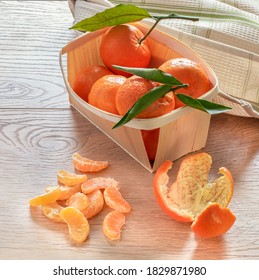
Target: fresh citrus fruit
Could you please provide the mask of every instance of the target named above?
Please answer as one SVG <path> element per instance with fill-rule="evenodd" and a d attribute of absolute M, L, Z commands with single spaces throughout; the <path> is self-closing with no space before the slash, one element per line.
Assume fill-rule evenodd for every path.
<path fill-rule="evenodd" d="M 54 202 L 46 205 L 42 205 L 41 207 L 43 212 L 46 217 L 54 221 L 59 222 L 64 222 L 60 217 L 60 211 L 64 208 L 61 205 L 56 202 Z"/>
<path fill-rule="evenodd" d="M 76 193 L 81 191 L 81 184 L 80 184 L 73 186 L 69 186 L 61 185 L 59 186 L 60 190 L 60 194 L 58 198 L 58 200 L 63 201 L 63 200 L 67 200 L 70 196 Z M 56 187 L 49 186 L 45 188 L 45 191 L 48 192 L 54 189 Z"/>
<path fill-rule="evenodd" d="M 126 80 L 126 78 L 120 75 L 108 75 L 103 77 L 96 81 L 92 87 L 92 88 L 88 97 L 88 102 L 95 107 L 104 111 L 115 114 L 119 114 L 118 113 L 115 102 L 115 97 L 116 99 L 117 92 L 120 87 Z"/>
<path fill-rule="evenodd" d="M 156 154 L 157 150 L 159 135 L 159 128 L 151 130 L 141 130 L 141 132 L 144 144 L 148 157 L 150 161 L 154 161 L 155 159 Z"/>
<path fill-rule="evenodd" d="M 117 189 L 118 185 L 118 182 L 112 178 L 108 177 L 96 177 L 91 179 L 90 179 L 85 182 L 81 185 L 81 189 L 84 194 L 88 194 L 96 190 L 100 189 L 104 189 L 109 186 L 115 186 Z"/>
<path fill-rule="evenodd" d="M 44 205 L 55 202 L 57 201 L 60 195 L 61 191 L 59 186 L 56 187 L 52 189 L 52 190 L 48 192 L 33 198 L 29 200 L 29 204 L 34 207 L 42 205 Z"/>
<path fill-rule="evenodd" d="M 84 194 L 80 192 L 78 192 L 74 194 L 67 200 L 67 206 L 71 206 L 76 208 L 80 210 L 82 210 L 88 207 L 90 203 L 89 198 Z"/>
<path fill-rule="evenodd" d="M 76 208 L 72 207 L 65 207 L 67 208 L 63 208 L 60 212 L 60 216 L 62 220 L 64 220 L 67 224 L 69 228 L 69 233 L 73 240 L 78 241 L 76 242 L 81 242 L 85 241 L 89 234 L 90 229 L 89 224 L 87 220 L 82 212 Z"/>
<path fill-rule="evenodd" d="M 218 216 L 222 218 L 221 226 L 223 235 L 225 229 L 229 228 L 230 224 L 232 225 L 233 219 L 227 219 L 234 214 L 225 215 L 226 209 L 232 197 L 234 189 L 233 179 L 229 170 L 223 167 L 218 170 L 222 175 L 213 182 L 208 182 L 208 175 L 212 162 L 211 156 L 206 153 L 199 153 L 185 158 L 181 164 L 175 181 L 169 188 L 167 185 L 169 181 L 168 171 L 172 166 L 172 161 L 166 160 L 158 169 L 154 178 L 154 189 L 156 198 L 161 208 L 170 216 L 174 219 L 181 222 L 196 222 L 196 227 L 193 223 L 195 233 L 197 228 L 206 228 L 203 226 L 205 218 L 206 219 L 213 221 L 214 217 L 207 217 L 214 214 L 212 210 L 209 205 L 216 204 L 220 206 L 217 211 L 222 213 Z M 218 235 L 219 230 L 211 228 L 210 237 Z M 208 233 L 197 230 L 199 232 L 199 236 L 206 236 Z"/>
<path fill-rule="evenodd" d="M 106 75 L 109 75 L 113 73 L 106 68 L 106 67 L 99 65 L 90 65 L 92 66 L 88 66 L 79 73 L 77 74 L 73 83 L 72 88 L 77 94 L 80 97 L 87 102 L 88 102 L 88 96 L 93 85 L 98 79 Z"/>
<path fill-rule="evenodd" d="M 96 190 L 89 194 L 88 193 L 89 202 L 89 206 L 82 210 L 81 211 L 85 216 L 88 220 L 89 219 L 93 217 L 99 213 L 103 208 L 104 204 L 104 200 L 102 192 L 100 190 Z"/>
<path fill-rule="evenodd" d="M 220 204 L 216 203 L 212 203 L 214 204 L 209 204 L 201 213 L 193 223 L 191 227 L 196 236 L 204 238 L 209 238 L 219 236 L 223 234 L 229 230 L 235 222 L 236 218 L 229 208 L 225 208 L 220 206 Z"/>
<path fill-rule="evenodd" d="M 200 64 L 186 58 L 175 58 L 167 61 L 162 64 L 159 68 L 161 70 L 172 75 L 184 84 L 188 84 L 188 87 L 179 89 L 174 92 L 188 95 L 194 98 L 197 98 L 205 93 L 211 89 L 212 87 L 211 83 L 206 74 L 204 70 Z M 177 97 L 175 103 L 175 109 L 184 105 Z"/>
<path fill-rule="evenodd" d="M 78 174 L 72 173 L 68 171 L 64 170 L 59 170 L 57 174 L 58 181 L 63 184 L 69 186 L 74 186 L 80 184 L 81 184 L 87 180 L 87 176 L 84 174 Z"/>
<path fill-rule="evenodd" d="M 130 204 L 123 198 L 119 190 L 114 186 L 110 186 L 104 189 L 104 199 L 107 205 L 111 208 L 123 213 L 127 213 L 130 212 L 131 208 Z"/>
<path fill-rule="evenodd" d="M 125 224 L 125 215 L 122 213 L 118 211 L 114 210 L 106 215 L 103 222 L 103 232 L 106 237 L 111 240 L 118 240 L 120 239 L 121 231 L 122 226 Z"/>
<path fill-rule="evenodd" d="M 125 115 L 127 112 L 138 100 L 140 98 L 149 91 L 158 85 L 158 84 L 152 81 L 134 75 L 126 80 L 124 84 L 118 89 L 116 96 L 116 105 L 119 115 Z M 160 116 L 170 112 L 175 108 L 175 100 L 174 95 L 171 91 L 165 95 L 157 100 L 142 112 L 135 117 L 138 118 L 152 118 Z"/>
<path fill-rule="evenodd" d="M 124 24 L 120 25 L 114 26 L 108 29 L 103 36 L 100 47 L 100 55 L 102 60 L 106 67 L 110 69 L 114 73 L 119 75 L 130 76 L 128 73 L 114 69 L 111 65 L 116 65 L 132 67 L 148 67 L 151 57 L 151 53 L 149 45 L 148 40 L 144 40 L 140 45 L 139 40 L 143 38 L 144 34 L 136 27 L 132 25 L 128 24 Z"/>
<path fill-rule="evenodd" d="M 83 172 L 95 172 L 99 171 L 108 167 L 108 162 L 106 161 L 96 161 L 82 156 L 78 153 L 74 153 L 72 156 L 73 163 L 75 168 L 80 171 Z"/>

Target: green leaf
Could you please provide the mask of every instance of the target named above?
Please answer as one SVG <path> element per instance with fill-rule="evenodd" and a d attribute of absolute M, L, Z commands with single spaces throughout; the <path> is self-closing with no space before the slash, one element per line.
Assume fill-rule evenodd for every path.
<path fill-rule="evenodd" d="M 208 113 L 212 115 L 222 113 L 230 110 L 233 108 L 228 107 L 215 103 L 205 100 L 199 99 L 195 99 L 189 96 L 182 94 L 176 94 L 177 98 L 178 98 L 185 104 L 191 107 Z"/>
<path fill-rule="evenodd" d="M 171 75 L 156 68 L 141 68 L 127 67 L 115 65 L 112 65 L 115 69 L 122 70 L 129 73 L 139 76 L 146 79 L 174 86 L 179 86 L 183 85 L 181 82 Z"/>
<path fill-rule="evenodd" d="M 94 31 L 105 27 L 118 25 L 120 24 L 138 21 L 147 18 L 153 18 L 146 10 L 130 4 L 126 5 L 127 4 L 121 4 L 111 8 L 107 9 L 102 12 L 98 13 L 91 17 L 83 20 L 74 25 L 69 29 L 73 29 L 83 31 Z"/>
<path fill-rule="evenodd" d="M 156 87 L 151 90 L 141 97 L 121 119 L 113 128 L 116 128 L 123 125 L 127 123 L 140 113 L 147 108 L 154 102 L 161 97 L 170 91 L 171 91 L 171 85 L 163 85 Z"/>

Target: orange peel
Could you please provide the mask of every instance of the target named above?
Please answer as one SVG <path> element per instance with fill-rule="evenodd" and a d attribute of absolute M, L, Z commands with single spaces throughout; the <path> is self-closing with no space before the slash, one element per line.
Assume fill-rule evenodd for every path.
<path fill-rule="evenodd" d="M 199 153 L 185 158 L 181 164 L 174 183 L 168 188 L 169 177 L 167 173 L 172 167 L 173 163 L 169 160 L 164 161 L 157 171 L 154 177 L 154 193 L 160 207 L 171 217 L 177 221 L 182 222 L 191 222 L 193 231 L 197 236 L 204 237 L 211 237 L 223 234 L 231 228 L 235 221 L 235 216 L 227 207 L 233 195 L 234 189 L 234 185 L 232 176 L 230 172 L 227 168 L 223 167 L 219 168 L 219 173 L 222 175 L 213 182 L 208 181 L 208 176 L 212 163 L 212 159 L 210 155 L 206 153 Z"/>

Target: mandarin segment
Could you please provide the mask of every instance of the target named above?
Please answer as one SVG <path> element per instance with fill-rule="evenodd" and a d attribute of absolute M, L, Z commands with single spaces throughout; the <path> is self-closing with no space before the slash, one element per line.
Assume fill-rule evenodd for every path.
<path fill-rule="evenodd" d="M 89 219 L 93 217 L 99 213 L 103 208 L 104 204 L 104 200 L 102 192 L 100 190 L 96 190 L 89 194 L 88 195 L 89 200 L 89 204 L 86 208 L 81 210 L 81 211 L 87 219 Z"/>
<path fill-rule="evenodd" d="M 87 176 L 84 174 L 77 174 L 64 170 L 59 170 L 57 174 L 58 181 L 63 184 L 69 186 L 74 186 L 80 184 L 81 184 L 87 180 Z"/>
<path fill-rule="evenodd" d="M 58 222 L 64 222 L 60 217 L 60 211 L 64 208 L 56 202 L 54 202 L 46 205 L 42 205 L 41 207 L 44 215 L 51 220 Z"/>
<path fill-rule="evenodd" d="M 108 167 L 108 162 L 106 161 L 96 161 L 82 156 L 78 153 L 74 153 L 72 156 L 72 159 L 74 167 L 78 170 L 82 172 L 97 172 Z M 84 180 L 82 183 L 87 180 Z"/>
<path fill-rule="evenodd" d="M 96 190 L 101 189 L 106 189 L 104 188 L 111 186 L 116 186 L 114 187 L 118 188 L 118 182 L 112 178 L 106 177 L 96 177 L 86 181 L 86 182 L 81 185 L 82 192 L 85 194 L 87 194 L 91 193 Z"/>
<path fill-rule="evenodd" d="M 88 207 L 90 203 L 89 198 L 84 194 L 80 192 L 78 192 L 74 194 L 67 200 L 67 205 L 70 206 L 74 207 L 80 210 L 82 210 Z"/>
<path fill-rule="evenodd" d="M 67 223 L 69 229 L 69 233 L 72 239 L 78 242 L 82 242 L 86 240 L 89 234 L 90 230 L 89 224 L 87 220 L 82 212 L 76 208 L 72 207 L 65 207 L 67 208 L 63 208 L 60 212 L 60 216 L 62 220 L 66 223 Z"/>
<path fill-rule="evenodd" d="M 131 208 L 131 206 L 122 196 L 119 190 L 114 186 L 110 186 L 104 189 L 104 199 L 106 203 L 109 207 L 122 213 L 126 213 L 130 212 Z"/>
<path fill-rule="evenodd" d="M 59 186 L 56 187 L 50 191 L 41 195 L 35 197 L 29 200 L 30 207 L 31 206 L 35 207 L 39 206 L 44 205 L 55 202 L 57 201 L 60 195 L 61 191 Z"/>
<path fill-rule="evenodd" d="M 121 229 L 122 227 L 125 223 L 125 215 L 119 211 L 113 210 L 113 211 L 107 214 L 104 219 L 103 224 L 103 232 L 106 237 L 111 240 L 119 240 L 121 235 Z"/>

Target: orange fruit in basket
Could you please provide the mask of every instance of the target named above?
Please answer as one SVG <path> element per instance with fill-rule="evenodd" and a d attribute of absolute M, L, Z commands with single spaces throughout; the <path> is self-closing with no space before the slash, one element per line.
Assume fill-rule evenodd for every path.
<path fill-rule="evenodd" d="M 213 237 L 223 234 L 232 227 L 235 221 L 235 216 L 227 207 L 233 195 L 234 187 L 232 176 L 228 169 L 223 167 L 218 170 L 222 175 L 212 183 L 208 179 L 208 175 L 212 162 L 211 156 L 206 153 L 199 153 L 185 158 L 181 164 L 175 181 L 169 188 L 167 185 L 169 181 L 168 171 L 172 166 L 172 161 L 166 160 L 158 169 L 154 178 L 154 188 L 155 196 L 161 208 L 172 218 L 180 222 L 192 222 L 192 230 L 197 236 L 204 237 Z"/>
<path fill-rule="evenodd" d="M 68 225 L 69 229 L 69 233 L 72 239 L 78 242 L 82 242 L 85 241 L 89 234 L 90 230 L 89 224 L 87 220 L 81 211 L 73 207 L 64 207 L 60 212 L 60 218 Z"/>
<path fill-rule="evenodd" d="M 93 217 L 99 213 L 103 208 L 104 204 L 104 200 L 102 192 L 100 190 L 96 190 L 89 194 L 88 195 L 89 200 L 89 204 L 86 208 L 81 210 L 81 211 L 87 219 L 89 219 Z"/>
<path fill-rule="evenodd" d="M 130 108 L 134 105 L 139 98 L 152 89 L 157 86 L 157 83 L 145 79 L 134 75 L 126 80 L 124 84 L 118 89 L 116 96 L 116 105 L 119 115 L 125 115 Z M 174 95 L 171 91 L 165 95 L 157 100 L 142 112 L 135 117 L 138 118 L 152 118 L 160 116 L 170 112 L 175 108 L 175 100 Z"/>
<path fill-rule="evenodd" d="M 87 176 L 84 174 L 77 174 L 64 170 L 59 170 L 57 174 L 58 181 L 63 184 L 69 186 L 74 186 L 80 184 L 81 184 L 87 180 Z"/>
<path fill-rule="evenodd" d="M 109 207 L 122 213 L 126 213 L 130 212 L 131 208 L 130 204 L 123 198 L 119 190 L 114 186 L 110 186 L 104 189 L 104 199 L 106 203 Z"/>
<path fill-rule="evenodd" d="M 101 78 L 95 82 L 89 94 L 88 99 L 89 104 L 90 104 L 104 111 L 115 114 L 119 114 L 118 113 L 116 106 L 115 100 L 117 93 L 118 90 L 121 86 L 126 80 L 126 78 L 120 75 L 108 75 Z"/>
<path fill-rule="evenodd" d="M 122 213 L 118 211 L 114 210 L 106 215 L 103 222 L 103 232 L 106 237 L 111 240 L 118 240 L 120 239 L 121 231 L 122 226 L 125 224 L 125 215 Z"/>
<path fill-rule="evenodd" d="M 91 179 L 90 179 L 85 182 L 81 185 L 81 189 L 84 194 L 88 194 L 93 192 L 94 191 L 104 189 L 109 186 L 115 186 L 117 189 L 118 185 L 118 182 L 112 178 L 108 177 L 96 177 Z"/>
<path fill-rule="evenodd" d="M 73 164 L 76 169 L 82 172 L 95 172 L 99 171 L 108 167 L 108 162 L 106 161 L 98 161 L 90 159 L 87 158 L 82 156 L 78 153 L 74 153 L 72 156 Z"/>
<path fill-rule="evenodd" d="M 188 84 L 188 87 L 179 89 L 174 92 L 188 95 L 194 98 L 197 98 L 205 93 L 211 89 L 212 85 L 206 74 L 204 70 L 200 64 L 186 58 L 175 58 L 167 61 L 162 64 L 159 68 L 161 70 L 172 75 L 184 84 Z M 175 109 L 184 105 L 177 97 L 175 103 Z"/>
<path fill-rule="evenodd" d="M 113 68 L 112 65 L 117 65 L 131 67 L 148 67 L 151 57 L 151 53 L 149 45 L 148 40 L 144 40 L 140 45 L 139 40 L 143 38 L 144 34 L 136 27 L 132 25 L 128 24 L 124 24 L 120 25 L 114 26 L 108 29 L 103 36 L 100 47 L 100 55 L 102 60 L 106 67 L 110 69 L 114 73 L 119 75 L 130 76 L 130 74 Z"/>
<path fill-rule="evenodd" d="M 88 102 L 88 96 L 93 85 L 98 79 L 106 75 L 109 75 L 113 73 L 105 67 L 100 65 L 92 65 L 87 67 L 77 74 L 73 83 L 72 86 L 73 91 L 80 97 L 87 102 Z"/>

